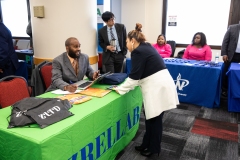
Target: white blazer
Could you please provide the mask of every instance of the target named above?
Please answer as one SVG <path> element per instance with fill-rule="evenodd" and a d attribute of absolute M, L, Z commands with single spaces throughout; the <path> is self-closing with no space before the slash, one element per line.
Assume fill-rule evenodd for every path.
<path fill-rule="evenodd" d="M 158 116 L 164 111 L 175 108 L 179 103 L 176 87 L 172 78 L 168 70 L 164 68 L 164 70 L 159 71 L 143 79 L 139 80 L 134 80 L 128 77 L 125 82 L 116 88 L 116 89 L 121 95 L 126 93 L 134 89 L 135 86 L 140 86 L 142 92 L 143 100 L 145 111 L 145 115 L 147 120 L 155 117 Z"/>

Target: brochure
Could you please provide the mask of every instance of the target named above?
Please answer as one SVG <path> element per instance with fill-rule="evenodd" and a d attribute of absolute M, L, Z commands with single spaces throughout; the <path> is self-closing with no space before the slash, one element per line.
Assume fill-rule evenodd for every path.
<path fill-rule="evenodd" d="M 67 95 L 56 97 L 62 99 L 63 100 L 67 99 L 70 103 L 71 104 L 78 104 L 88 101 L 92 99 L 92 97 L 84 95 L 74 94 L 69 94 Z"/>
<path fill-rule="evenodd" d="M 88 95 L 89 96 L 102 97 L 109 93 L 110 91 L 111 93 L 111 90 L 107 90 L 98 88 L 89 88 L 85 90 L 79 92 L 79 94 Z"/>

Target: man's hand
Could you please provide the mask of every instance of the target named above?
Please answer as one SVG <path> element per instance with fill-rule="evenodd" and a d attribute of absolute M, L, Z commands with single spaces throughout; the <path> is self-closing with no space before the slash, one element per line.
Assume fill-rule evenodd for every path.
<path fill-rule="evenodd" d="M 228 56 L 226 55 L 224 55 L 223 58 L 222 58 L 224 62 L 227 62 L 228 60 Z"/>
<path fill-rule="evenodd" d="M 116 51 L 116 47 L 110 45 L 106 47 L 108 48 L 107 49 L 111 51 L 111 52 L 115 52 Z"/>
<path fill-rule="evenodd" d="M 4 70 L 0 69 L 0 73 L 3 73 L 3 71 Z"/>
<path fill-rule="evenodd" d="M 94 72 L 93 76 L 93 80 L 95 80 L 99 75 L 100 70 L 96 71 L 98 72 Z"/>
<path fill-rule="evenodd" d="M 77 90 L 77 86 L 72 84 L 71 85 L 67 85 L 65 88 L 65 90 L 71 92 L 75 92 Z"/>

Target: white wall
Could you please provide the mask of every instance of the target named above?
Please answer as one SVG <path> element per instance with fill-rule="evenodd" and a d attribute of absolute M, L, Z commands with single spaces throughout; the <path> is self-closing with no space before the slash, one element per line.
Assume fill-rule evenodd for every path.
<path fill-rule="evenodd" d="M 72 0 L 71 3 L 67 0 L 63 0 L 59 1 L 55 0 L 30 0 L 30 6 L 32 17 L 32 23 L 34 47 L 35 57 L 46 58 L 54 58 L 65 51 L 64 43 L 67 38 L 73 36 L 80 40 L 82 52 L 87 54 L 91 57 L 97 55 L 97 16 L 96 11 L 97 5 L 96 0 L 81 1 L 77 0 Z M 117 18 L 117 22 L 124 23 L 128 32 L 135 29 L 135 23 L 141 23 L 143 26 L 142 30 L 149 42 L 156 42 L 157 36 L 161 33 L 162 27 L 162 8 L 163 0 L 117 0 L 119 1 L 112 0 L 112 11 Z M 45 6 L 45 18 L 37 18 L 33 16 L 33 6 Z M 175 55 L 182 49 L 183 48 L 176 48 Z M 213 59 L 216 52 L 221 52 L 217 50 L 213 50 Z M 95 69 L 98 65 L 93 65 Z M 121 11 L 121 15 L 119 15 L 119 11 Z M 121 21 L 118 20 L 120 16 Z"/>
<path fill-rule="evenodd" d="M 122 9 L 121 4 L 121 0 L 111 0 L 111 4 L 110 8 L 112 9 L 110 9 L 113 14 L 114 14 L 116 19 L 115 20 L 116 23 L 121 23 L 121 15 Z"/>
<path fill-rule="evenodd" d="M 121 0 L 122 3 L 121 8 L 122 12 L 121 13 L 121 23 L 123 23 L 126 27 L 127 33 L 130 31 L 135 29 L 136 22 L 137 23 L 141 23 L 143 26 L 142 30 L 144 34 L 146 37 L 147 41 L 151 43 L 156 42 L 156 40 L 159 34 L 161 34 L 162 26 L 162 10 L 163 0 L 130 0 L 132 1 L 126 0 Z M 128 53 L 126 57 L 130 57 L 130 53 Z"/>
<path fill-rule="evenodd" d="M 195 33 L 199 32 L 203 32 L 206 36 L 208 44 L 213 45 L 222 45 L 222 40 L 227 29 L 228 23 L 229 13 L 231 0 L 221 0 L 223 1 L 215 0 L 201 0 L 200 4 L 198 0 L 168 0 L 167 19 L 166 17 L 167 23 L 176 21 L 177 25 L 175 26 L 166 26 L 166 35 L 167 39 L 171 40 L 175 40 L 179 44 L 186 44 L 191 43 L 192 38 Z M 170 16 L 176 16 L 176 19 L 170 20 Z M 196 12 L 202 7 L 202 11 Z M 198 2 L 197 8 L 195 7 Z M 203 17 L 201 18 L 195 18 L 197 17 Z"/>
<path fill-rule="evenodd" d="M 163 0 L 130 0 L 132 1 L 126 0 L 121 0 L 122 2 L 121 11 L 122 9 L 121 16 L 121 23 L 125 24 L 127 31 L 128 32 L 134 29 L 135 29 L 135 24 L 140 22 L 143 26 L 142 30 L 145 35 L 147 39 L 150 43 L 155 43 L 159 34 L 161 34 L 162 26 L 162 14 Z M 212 48 L 212 60 L 216 59 L 215 58 L 215 54 L 218 52 L 220 56 L 221 51 L 219 50 L 213 50 Z M 174 55 L 177 56 L 177 53 L 184 48 L 176 48 L 175 53 Z M 130 57 L 130 53 L 128 53 L 126 57 Z M 222 57 L 219 57 L 219 61 L 222 61 Z"/>
<path fill-rule="evenodd" d="M 136 22 L 137 23 L 141 23 L 143 26 L 142 30 L 146 37 L 147 41 L 151 42 L 155 42 L 157 38 L 158 35 L 161 34 L 162 26 L 162 8 L 163 0 L 122 0 L 122 8 L 121 19 L 121 23 L 125 24 L 127 31 L 128 32 L 134 29 L 135 29 Z"/>
<path fill-rule="evenodd" d="M 32 18 L 33 39 L 34 47 L 34 51 L 35 57 L 42 58 L 54 58 L 62 53 L 66 51 L 65 46 L 65 40 L 70 37 L 77 37 L 81 44 L 81 51 L 87 54 L 91 57 L 97 55 L 97 14 L 96 10 L 97 8 L 97 4 L 96 0 L 79 1 L 79 0 L 63 0 L 60 1 L 56 0 L 40 0 L 30 0 L 30 6 Z M 45 14 L 45 18 L 40 18 L 34 17 L 33 10 L 33 6 L 44 6 Z M 97 65 L 94 65 L 95 70 Z"/>

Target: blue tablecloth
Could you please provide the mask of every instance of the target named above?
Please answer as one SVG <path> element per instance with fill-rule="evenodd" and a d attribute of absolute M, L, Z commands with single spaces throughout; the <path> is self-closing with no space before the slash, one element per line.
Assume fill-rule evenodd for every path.
<path fill-rule="evenodd" d="M 221 80 L 222 74 L 222 63 L 221 62 L 217 64 L 210 62 L 190 60 L 187 60 L 170 58 L 168 59 L 164 59 L 166 66 L 175 82 L 178 94 L 179 100 L 181 102 L 193 104 L 210 108 L 219 107 L 220 103 Z M 131 60 L 129 57 L 126 61 L 125 73 L 129 74 L 131 70 Z"/>
<path fill-rule="evenodd" d="M 231 66 L 229 67 L 229 71 L 227 72 L 228 78 L 228 111 L 236 112 L 240 112 L 240 64 L 236 63 L 231 63 Z"/>
<path fill-rule="evenodd" d="M 15 75 L 20 76 L 25 78 L 28 83 L 28 66 L 26 62 L 24 61 L 19 61 L 19 67 L 16 72 Z"/>

